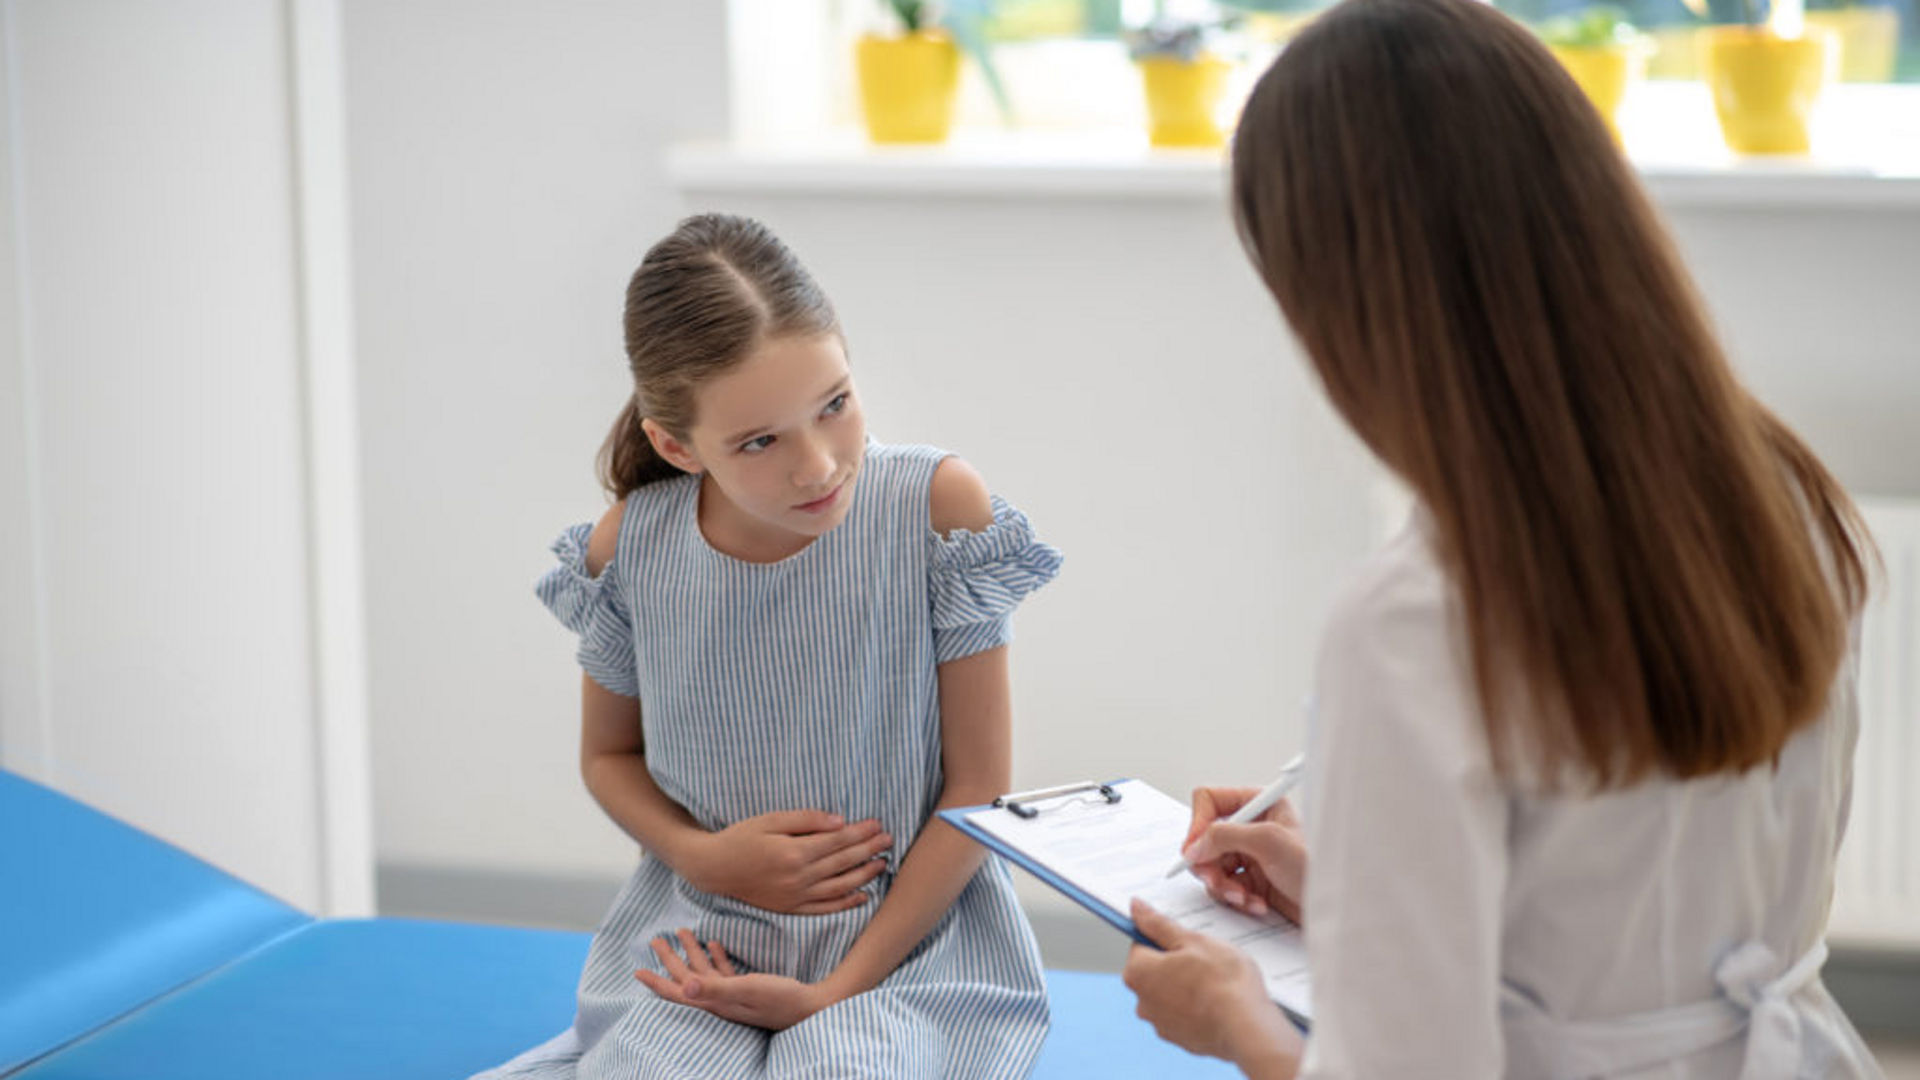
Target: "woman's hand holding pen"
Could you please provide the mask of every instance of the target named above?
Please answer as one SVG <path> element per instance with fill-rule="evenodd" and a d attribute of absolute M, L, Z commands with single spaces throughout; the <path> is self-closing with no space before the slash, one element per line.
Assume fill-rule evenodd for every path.
<path fill-rule="evenodd" d="M 1280 801 L 1260 819 L 1243 825 L 1223 820 L 1258 794 L 1259 788 L 1201 788 L 1195 789 L 1192 799 L 1192 822 L 1181 852 L 1192 865 L 1192 872 L 1205 884 L 1210 895 L 1236 909 L 1256 916 L 1272 910 L 1300 923 L 1306 861 L 1305 843 L 1301 826 L 1288 801 Z"/>
<path fill-rule="evenodd" d="M 886 869 L 887 863 L 878 857 L 892 846 L 892 838 L 874 818 L 849 824 L 839 816 L 816 810 L 776 811 L 744 819 L 722 830 L 699 835 L 680 850 L 672 861 L 673 869 L 702 891 L 729 896 L 768 910 L 792 914 L 824 914 L 851 909 L 869 900 L 860 889 Z"/>

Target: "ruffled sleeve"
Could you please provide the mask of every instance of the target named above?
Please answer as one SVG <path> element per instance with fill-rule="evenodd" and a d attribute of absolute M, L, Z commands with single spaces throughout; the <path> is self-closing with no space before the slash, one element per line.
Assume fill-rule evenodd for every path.
<path fill-rule="evenodd" d="M 610 692 L 629 697 L 638 697 L 634 641 L 628 601 L 609 564 L 597 578 L 589 573 L 586 564 L 587 544 L 593 527 L 589 522 L 566 529 L 554 542 L 551 549 L 560 562 L 538 581 L 535 591 L 542 602 L 569 629 L 581 636 L 577 657 L 585 673 Z"/>
<path fill-rule="evenodd" d="M 944 539 L 935 534 L 930 569 L 931 619 L 937 664 L 977 653 L 1011 642 L 1011 612 L 1028 595 L 1055 578 L 1063 558 L 1058 550 L 1036 538 L 1027 517 L 998 496 L 992 498 L 993 523 L 983 532 L 956 531 Z"/>

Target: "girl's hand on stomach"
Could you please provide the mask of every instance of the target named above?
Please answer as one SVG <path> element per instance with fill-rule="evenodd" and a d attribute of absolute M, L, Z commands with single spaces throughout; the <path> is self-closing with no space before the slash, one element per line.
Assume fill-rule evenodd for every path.
<path fill-rule="evenodd" d="M 1250 788 L 1197 788 L 1192 797 L 1193 819 L 1181 851 L 1213 898 L 1254 916 L 1272 910 L 1300 923 L 1306 859 L 1303 829 L 1289 802 L 1283 799 L 1258 821 L 1234 825 L 1223 820 L 1254 797 L 1260 789 Z"/>
<path fill-rule="evenodd" d="M 728 1020 L 773 1031 L 789 1028 L 838 1000 L 824 984 L 809 984 L 784 976 L 739 973 L 719 942 L 707 942 L 703 948 L 688 928 L 677 933 L 678 950 L 664 937 L 654 939 L 650 946 L 669 975 L 639 969 L 634 976 L 661 997 L 707 1011 Z"/>
<path fill-rule="evenodd" d="M 886 869 L 888 862 L 878 857 L 891 847 L 892 839 L 875 819 L 851 823 L 822 810 L 776 811 L 741 820 L 723 830 L 707 834 L 689 848 L 674 869 L 702 891 L 729 896 L 767 910 L 792 914 L 824 914 L 846 910 L 867 902 L 868 896 L 859 890 Z"/>

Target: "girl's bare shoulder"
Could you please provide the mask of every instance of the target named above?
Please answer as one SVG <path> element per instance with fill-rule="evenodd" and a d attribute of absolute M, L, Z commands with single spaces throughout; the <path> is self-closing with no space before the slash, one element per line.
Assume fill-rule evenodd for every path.
<path fill-rule="evenodd" d="M 989 489 L 977 470 L 958 456 L 949 456 L 940 461 L 933 474 L 930 497 L 930 519 L 932 528 L 944 537 L 956 530 L 982 531 L 992 524 L 993 518 Z"/>
<path fill-rule="evenodd" d="M 623 498 L 612 505 L 596 524 L 589 536 L 586 564 L 588 572 L 596 576 L 612 561 L 617 550 L 620 526 L 626 513 L 627 500 Z"/>

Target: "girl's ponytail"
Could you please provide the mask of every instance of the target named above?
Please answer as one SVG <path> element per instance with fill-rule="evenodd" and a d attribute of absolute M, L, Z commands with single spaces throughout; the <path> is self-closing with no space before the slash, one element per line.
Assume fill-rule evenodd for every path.
<path fill-rule="evenodd" d="M 658 455 L 642 427 L 643 416 L 634 397 L 629 395 L 597 455 L 597 472 L 602 485 L 616 501 L 624 498 L 639 487 L 680 474 L 680 470 Z"/>

